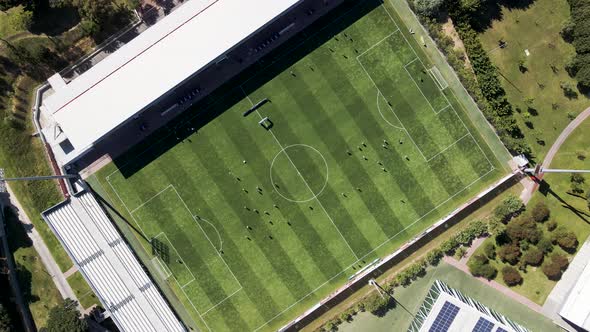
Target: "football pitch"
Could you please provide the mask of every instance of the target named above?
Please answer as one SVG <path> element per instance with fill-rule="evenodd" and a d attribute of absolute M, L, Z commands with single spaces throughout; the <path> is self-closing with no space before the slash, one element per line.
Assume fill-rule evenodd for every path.
<path fill-rule="evenodd" d="M 249 74 L 231 83 L 123 156 L 94 174 L 88 181 L 116 209 L 136 238 L 129 239 L 159 281 L 165 280 L 200 329 L 218 331 L 272 330 L 280 327 L 344 283 L 352 275 L 378 257 L 386 256 L 502 175 L 501 166 L 465 114 L 464 108 L 438 70 L 434 68 L 392 8 L 375 0 L 340 8 L 257 65 Z M 266 97 L 269 101 L 246 117 L 241 114 Z M 267 117 L 272 123 L 270 130 L 262 127 L 258 122 Z"/>

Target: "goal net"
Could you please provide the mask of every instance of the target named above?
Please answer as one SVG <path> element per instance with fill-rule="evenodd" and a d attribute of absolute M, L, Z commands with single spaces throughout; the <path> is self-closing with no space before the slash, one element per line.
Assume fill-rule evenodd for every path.
<path fill-rule="evenodd" d="M 443 90 L 448 87 L 448 84 L 442 75 L 437 67 L 433 67 L 429 69 L 428 70 L 428 71 L 438 86 L 440 90 Z"/>

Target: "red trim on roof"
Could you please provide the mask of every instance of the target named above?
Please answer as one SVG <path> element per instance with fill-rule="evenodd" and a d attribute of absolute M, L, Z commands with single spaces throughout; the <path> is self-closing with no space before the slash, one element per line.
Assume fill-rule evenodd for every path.
<path fill-rule="evenodd" d="M 222 0 L 214 0 L 214 1 L 198 12 L 187 20 L 159 39 L 150 45 L 139 53 L 117 68 L 94 84 L 82 92 L 62 106 L 53 113 L 54 114 L 58 112 L 87 92 L 105 80 L 128 64 L 143 54 L 151 48 L 163 40 L 168 37 L 183 26 L 198 16 L 217 3 Z"/>

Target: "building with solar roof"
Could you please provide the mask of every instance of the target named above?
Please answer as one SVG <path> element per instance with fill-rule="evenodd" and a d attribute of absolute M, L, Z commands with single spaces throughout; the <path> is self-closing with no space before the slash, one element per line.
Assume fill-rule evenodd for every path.
<path fill-rule="evenodd" d="M 410 326 L 407 332 L 465 332 L 469 331 L 478 332 L 525 332 L 529 330 L 505 316 L 500 314 L 477 301 L 466 296 L 457 290 L 450 287 L 443 282 L 436 280 L 433 284 Z"/>

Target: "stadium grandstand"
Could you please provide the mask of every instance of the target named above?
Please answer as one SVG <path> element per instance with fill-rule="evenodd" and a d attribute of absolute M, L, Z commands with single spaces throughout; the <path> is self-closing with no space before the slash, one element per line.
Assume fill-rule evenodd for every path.
<path fill-rule="evenodd" d="M 185 327 L 176 316 L 168 304 L 110 220 L 91 192 L 82 192 L 45 211 L 43 216 L 97 296 L 108 314 L 113 320 L 120 331 L 156 332 L 165 331 L 186 331 Z"/>
<path fill-rule="evenodd" d="M 43 134 L 60 166 L 67 168 L 84 157 L 97 159 L 105 154 L 112 154 L 107 145 L 117 145 L 116 149 L 120 153 L 141 140 L 146 134 L 160 127 L 201 98 L 253 63 L 337 5 L 343 0 L 259 0 L 255 2 L 239 0 L 190 0 L 180 6 L 156 24 L 70 82 L 65 82 L 58 73 L 49 80 L 53 93 L 43 99 L 40 109 L 40 120 Z M 127 138 L 107 141 L 116 131 L 128 131 Z"/>

